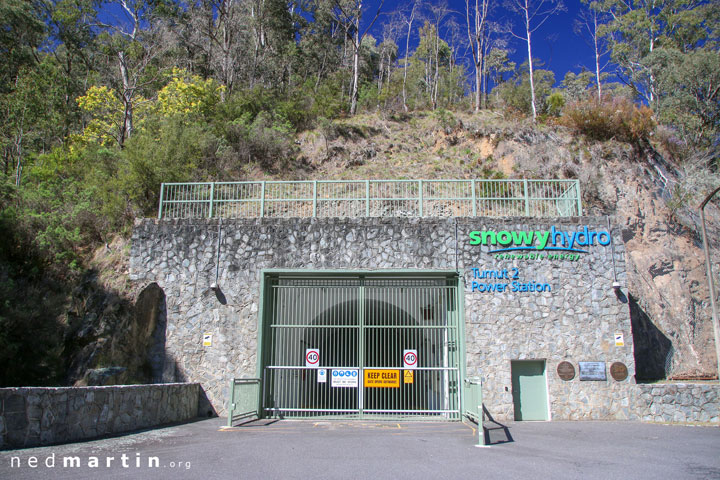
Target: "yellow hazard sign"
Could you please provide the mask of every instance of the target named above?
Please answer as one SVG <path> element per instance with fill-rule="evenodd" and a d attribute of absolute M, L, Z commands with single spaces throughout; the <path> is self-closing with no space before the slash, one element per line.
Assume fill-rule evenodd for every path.
<path fill-rule="evenodd" d="M 392 370 L 366 369 L 364 372 L 364 386 L 370 388 L 399 388 L 400 384 L 400 370 Z"/>
<path fill-rule="evenodd" d="M 412 370 L 405 370 L 403 379 L 405 384 L 413 384 L 414 382 L 414 371 Z"/>

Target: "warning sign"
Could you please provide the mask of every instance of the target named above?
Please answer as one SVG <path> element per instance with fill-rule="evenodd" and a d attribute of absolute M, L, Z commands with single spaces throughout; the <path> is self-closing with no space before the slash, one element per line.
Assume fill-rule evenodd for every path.
<path fill-rule="evenodd" d="M 418 361 L 417 350 L 411 349 L 413 350 L 403 350 L 403 365 L 405 369 L 413 369 L 417 368 Z"/>
<path fill-rule="evenodd" d="M 203 346 L 212 346 L 212 334 L 210 333 L 204 333 L 203 336 Z"/>
<path fill-rule="evenodd" d="M 399 388 L 400 384 L 400 370 L 374 370 L 366 369 L 364 372 L 364 386 L 370 388 Z"/>
<path fill-rule="evenodd" d="M 336 369 L 332 370 L 331 379 L 331 387 L 358 387 L 359 383 L 359 377 L 357 369 Z"/>
<path fill-rule="evenodd" d="M 306 349 L 306 367 L 318 367 L 320 363 L 320 353 L 319 349 L 314 348 Z"/>
<path fill-rule="evenodd" d="M 412 370 L 405 370 L 403 376 L 404 384 L 413 384 L 414 382 L 414 371 Z"/>
<path fill-rule="evenodd" d="M 624 337 L 622 332 L 616 332 L 615 335 L 615 345 L 618 346 L 624 346 Z"/>

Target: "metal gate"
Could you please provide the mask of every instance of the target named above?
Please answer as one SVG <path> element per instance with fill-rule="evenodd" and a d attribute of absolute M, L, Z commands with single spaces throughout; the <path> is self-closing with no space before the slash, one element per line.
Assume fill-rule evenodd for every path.
<path fill-rule="evenodd" d="M 263 410 L 267 416 L 301 418 L 327 416 L 363 418 L 459 420 L 460 340 L 457 277 L 442 276 L 417 278 L 360 275 L 327 278 L 269 277 L 266 286 L 263 377 Z"/>

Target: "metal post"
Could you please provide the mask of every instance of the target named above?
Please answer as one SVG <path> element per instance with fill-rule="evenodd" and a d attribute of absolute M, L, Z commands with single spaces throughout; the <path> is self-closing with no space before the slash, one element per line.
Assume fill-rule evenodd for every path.
<path fill-rule="evenodd" d="M 162 218 L 162 213 L 163 207 L 164 195 L 165 183 L 162 183 L 161 186 L 159 202 L 158 216 L 158 220 Z"/>
<path fill-rule="evenodd" d="M 578 216 L 582 216 L 583 215 L 582 211 L 582 207 L 580 189 L 580 182 L 579 180 L 575 180 L 575 191 L 577 202 Z"/>
<path fill-rule="evenodd" d="M 358 298 L 359 305 L 358 306 L 358 321 L 359 325 L 358 338 L 358 373 L 359 377 L 358 398 L 358 410 L 359 418 L 363 419 L 364 401 L 364 383 L 365 353 L 365 277 L 360 277 L 359 293 Z"/>
<path fill-rule="evenodd" d="M 210 185 L 210 197 L 209 214 L 208 218 L 212 218 L 213 216 L 213 210 L 214 192 L 214 188 L 215 184 L 213 181 Z"/>
<path fill-rule="evenodd" d="M 317 217 L 317 180 L 313 181 L 313 217 Z"/>
<path fill-rule="evenodd" d="M 715 289 L 712 267 L 707 239 L 706 225 L 704 212 L 704 208 L 710 200 L 720 190 L 720 186 L 710 193 L 700 205 L 701 224 L 704 250 L 707 272 L 712 314 L 712 319 L 715 341 L 716 358 L 717 364 L 718 379 L 720 382 L 720 345 L 718 329 L 718 320 Z"/>
<path fill-rule="evenodd" d="M 366 192 L 366 199 L 365 197 L 366 203 L 366 217 L 370 217 L 370 206 L 369 202 L 370 196 L 370 184 L 369 180 L 365 180 Z"/>
<path fill-rule="evenodd" d="M 471 179 L 472 204 L 472 214 L 473 216 L 477 216 L 477 211 L 476 190 L 476 181 Z"/>
<path fill-rule="evenodd" d="M 422 180 L 418 180 L 418 186 L 419 212 L 419 216 L 423 218 L 423 182 Z"/>
<path fill-rule="evenodd" d="M 265 193 L 265 181 L 261 181 L 261 188 L 260 209 L 260 217 L 264 217 L 264 213 Z"/>
<path fill-rule="evenodd" d="M 529 203 L 529 198 L 528 183 L 527 179 L 524 179 L 523 182 L 524 187 L 525 207 L 525 216 L 528 217 L 530 216 Z"/>
<path fill-rule="evenodd" d="M 233 412 L 234 408 L 235 396 L 235 379 L 233 378 L 230 382 L 230 391 L 231 389 L 230 401 L 228 411 L 228 427 L 232 427 Z"/>
<path fill-rule="evenodd" d="M 484 424 L 483 425 L 484 417 L 483 403 L 482 388 L 482 377 L 477 385 L 478 399 L 478 426 L 479 436 L 478 447 L 486 447 L 485 437 Z"/>

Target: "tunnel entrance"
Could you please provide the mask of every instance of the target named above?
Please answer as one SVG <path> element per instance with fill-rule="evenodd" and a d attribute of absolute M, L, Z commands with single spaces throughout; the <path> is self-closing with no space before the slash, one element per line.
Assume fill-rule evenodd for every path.
<path fill-rule="evenodd" d="M 461 375 L 460 365 L 461 327 L 458 299 L 458 278 L 455 274 L 389 275 L 372 274 L 324 276 L 276 275 L 266 276 L 262 342 L 263 410 L 265 416 L 288 418 L 331 417 L 360 418 L 460 420 L 459 384 Z"/>

